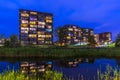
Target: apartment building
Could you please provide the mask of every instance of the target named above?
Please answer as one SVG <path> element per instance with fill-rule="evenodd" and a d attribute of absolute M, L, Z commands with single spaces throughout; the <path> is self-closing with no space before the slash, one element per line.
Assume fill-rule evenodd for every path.
<path fill-rule="evenodd" d="M 80 28 L 79 26 L 75 25 L 65 25 L 64 27 L 66 31 L 67 37 L 64 39 L 65 43 L 69 44 L 73 44 L 80 43 L 80 45 L 84 45 L 88 43 L 88 37 L 93 35 L 94 37 L 94 33 L 93 29 L 87 28 Z"/>
<path fill-rule="evenodd" d="M 19 26 L 20 30 L 20 36 L 19 34 L 20 41 L 22 45 L 31 45 L 29 44 L 34 45 L 51 45 L 53 42 L 53 34 L 52 36 L 53 30 L 53 14 L 49 13 L 40 12 L 36 11 L 21 9 L 19 11 L 19 20 L 20 26 L 19 24 L 20 28 Z"/>

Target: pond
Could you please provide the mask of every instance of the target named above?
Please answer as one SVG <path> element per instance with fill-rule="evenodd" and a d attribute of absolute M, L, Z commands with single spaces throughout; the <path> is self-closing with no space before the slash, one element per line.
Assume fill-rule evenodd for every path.
<path fill-rule="evenodd" d="M 80 80 L 81 76 L 82 78 L 83 76 L 84 80 L 97 80 L 97 71 L 100 70 L 102 72 L 106 71 L 106 67 L 109 65 L 110 66 L 114 69 L 115 68 L 120 69 L 120 61 L 119 59 L 115 59 L 99 58 L 94 59 L 90 58 L 77 58 L 75 59 L 70 59 L 54 60 L 40 60 L 42 59 L 34 61 L 32 60 L 19 61 L 15 60 L 16 61 L 11 61 L 7 60 L 9 61 L 1 60 L 0 63 L 0 73 L 1 73 L 7 70 L 12 70 L 14 69 L 15 71 L 19 70 L 24 73 L 26 74 L 30 74 L 35 71 L 31 71 L 34 70 L 37 66 L 38 72 L 42 73 L 43 72 L 47 69 L 53 70 L 56 71 L 61 72 L 63 73 L 63 77 L 65 78 L 69 78 L 70 80 L 74 79 L 75 80 Z"/>

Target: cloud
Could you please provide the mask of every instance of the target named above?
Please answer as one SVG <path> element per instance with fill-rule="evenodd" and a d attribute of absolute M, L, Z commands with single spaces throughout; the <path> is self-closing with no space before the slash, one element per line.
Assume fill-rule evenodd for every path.
<path fill-rule="evenodd" d="M 19 6 L 15 3 L 9 0 L 0 0 L 0 8 L 2 8 L 13 9 L 17 9 L 18 7 Z M 13 1 L 14 1 L 15 0 L 13 0 Z"/>

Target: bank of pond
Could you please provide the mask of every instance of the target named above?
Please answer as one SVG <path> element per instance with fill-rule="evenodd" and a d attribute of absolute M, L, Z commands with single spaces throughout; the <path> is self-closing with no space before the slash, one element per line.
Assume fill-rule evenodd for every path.
<path fill-rule="evenodd" d="M 0 57 L 3 58 L 11 58 L 9 57 L 14 58 L 24 58 L 28 57 L 39 58 L 53 58 L 51 59 L 58 58 L 65 58 L 80 57 L 100 57 L 115 58 L 119 58 L 120 56 L 120 48 L 47 48 L 31 47 L 22 47 L 18 48 L 0 48 Z"/>
<path fill-rule="evenodd" d="M 23 59 L 22 61 L 18 61 L 13 59 L 13 61 L 7 60 L 9 61 L 1 60 L 0 63 L 0 80 L 120 80 L 120 70 L 119 72 L 120 66 L 120 61 L 119 59 L 105 58 L 73 58 L 71 59 L 50 60 L 33 60 L 29 60 Z"/>

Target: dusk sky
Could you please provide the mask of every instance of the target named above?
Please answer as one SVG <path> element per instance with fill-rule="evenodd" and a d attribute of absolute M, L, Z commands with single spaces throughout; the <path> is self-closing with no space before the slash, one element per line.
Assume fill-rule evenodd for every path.
<path fill-rule="evenodd" d="M 12 34 L 19 34 L 19 9 L 23 9 L 34 10 L 38 11 L 43 12 L 53 13 L 54 17 L 54 29 L 59 26 L 66 25 L 64 24 L 69 24 L 78 25 L 84 28 L 84 27 L 93 28 L 95 32 L 95 33 L 106 32 L 112 32 L 113 34 L 113 40 L 114 40 L 118 32 L 120 32 L 120 0 L 0 0 L 0 34 L 2 33 L 8 36 Z"/>

